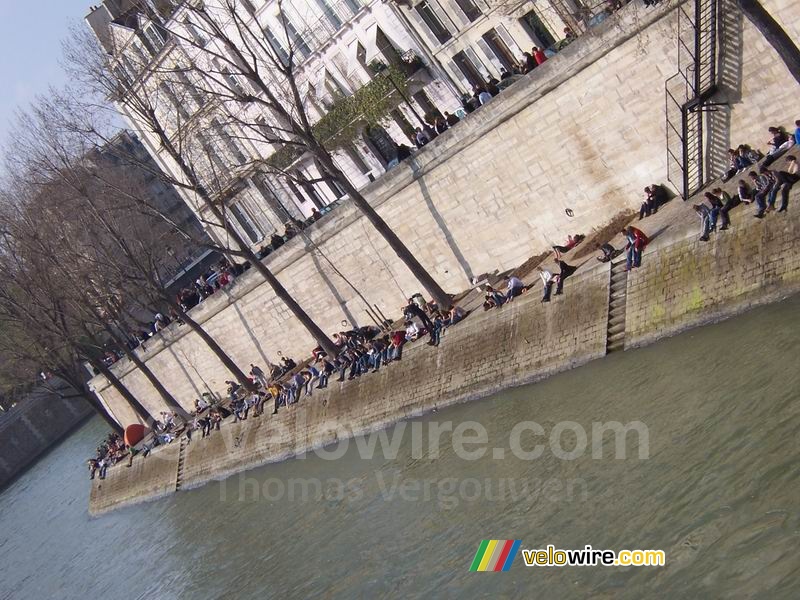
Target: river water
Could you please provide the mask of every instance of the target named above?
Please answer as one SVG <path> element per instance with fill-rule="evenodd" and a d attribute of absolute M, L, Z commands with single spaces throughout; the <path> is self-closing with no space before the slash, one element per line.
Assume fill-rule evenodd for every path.
<path fill-rule="evenodd" d="M 708 598 L 729 597 L 796 598 L 800 592 L 800 335 L 800 299 L 796 298 L 635 351 L 616 354 L 543 382 L 432 414 L 386 433 L 398 448 L 365 456 L 366 439 L 328 452 L 257 469 L 158 501 L 126 508 L 92 520 L 87 514 L 88 484 L 83 462 L 104 432 L 102 421 L 93 419 L 0 495 L 0 599 L 205 598 L 501 598 L 519 596 L 550 598 Z M 469 573 L 469 568 L 481 539 L 520 539 L 524 548 L 541 548 L 664 549 L 665 567 L 526 567 L 519 555 L 508 573 Z M 447 432 L 429 444 L 432 428 L 470 424 L 486 428 L 486 443 L 459 446 Z M 591 424 L 612 421 L 638 424 L 618 450 L 625 456 L 617 459 L 613 432 L 598 443 Z M 545 448 L 538 459 L 522 456 L 539 443 Z M 479 459 L 464 452 L 485 446 L 487 452 Z M 566 430 L 556 443 L 549 442 L 552 431 Z M 581 430 L 587 434 L 587 448 L 581 453 Z M 523 431 L 516 448 L 514 431 Z"/>

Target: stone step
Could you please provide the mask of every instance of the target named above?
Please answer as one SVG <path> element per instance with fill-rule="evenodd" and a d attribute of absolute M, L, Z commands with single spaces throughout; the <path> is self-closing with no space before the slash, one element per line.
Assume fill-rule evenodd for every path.
<path fill-rule="evenodd" d="M 624 311 L 618 311 L 616 312 L 610 312 L 609 315 L 608 324 L 609 328 L 616 326 L 620 324 L 624 325 L 625 321 L 625 315 Z"/>
<path fill-rule="evenodd" d="M 607 338 L 607 343 L 610 344 L 617 341 L 624 341 L 625 333 L 624 331 L 619 331 L 614 333 L 609 334 Z"/>
<path fill-rule="evenodd" d="M 623 322 L 614 325 L 610 325 L 608 329 L 608 335 L 613 336 L 621 333 L 624 334 L 625 325 L 623 320 Z"/>
<path fill-rule="evenodd" d="M 624 308 L 626 305 L 625 298 L 616 298 L 611 300 L 609 304 L 609 308 L 612 310 L 620 308 Z"/>

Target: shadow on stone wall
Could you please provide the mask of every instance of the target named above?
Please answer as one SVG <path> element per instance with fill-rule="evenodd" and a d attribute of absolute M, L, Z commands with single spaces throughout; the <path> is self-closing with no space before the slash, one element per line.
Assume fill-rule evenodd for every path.
<path fill-rule="evenodd" d="M 258 352 L 261 360 L 261 364 L 264 365 L 274 364 L 267 356 L 258 338 L 254 333 L 252 328 L 239 307 L 238 303 L 233 303 L 232 305 L 243 327 L 254 346 Z"/>
<path fill-rule="evenodd" d="M 743 16 L 733 0 L 720 0 L 718 10 L 719 28 L 718 91 L 713 100 L 717 104 L 707 115 L 707 134 L 706 167 L 711 179 L 718 177 L 728 169 L 727 149 L 745 141 L 730 140 L 731 112 L 734 105 L 742 101 L 743 45 L 743 33 L 744 29 Z"/>
<path fill-rule="evenodd" d="M 436 207 L 432 199 L 429 189 L 425 180 L 424 175 L 420 175 L 416 180 L 418 184 L 424 200 L 437 226 L 441 231 L 446 242 L 464 273 L 468 283 L 472 281 L 474 274 L 470 265 L 454 238 L 443 217 Z M 416 173 L 420 170 L 413 158 L 408 159 L 413 171 Z"/>

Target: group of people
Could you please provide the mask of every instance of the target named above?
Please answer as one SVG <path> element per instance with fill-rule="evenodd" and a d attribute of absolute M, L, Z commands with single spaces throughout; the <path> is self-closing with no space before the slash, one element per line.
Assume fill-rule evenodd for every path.
<path fill-rule="evenodd" d="M 91 480 L 97 476 L 101 479 L 105 479 L 108 467 L 120 461 L 128 454 L 128 450 L 121 436 L 115 432 L 111 432 L 96 449 L 95 456 L 87 460 L 90 477 Z"/>
<path fill-rule="evenodd" d="M 794 134 L 789 134 L 781 127 L 768 127 L 770 138 L 767 143 L 768 149 L 766 156 L 746 145 L 741 145 L 736 149 L 729 149 L 730 164 L 728 170 L 723 177 L 723 181 L 730 181 L 738 174 L 746 172 L 746 176 L 738 180 L 736 194 L 730 194 L 720 186 L 704 193 L 704 202 L 692 205 L 700 221 L 700 241 L 709 241 L 711 233 L 717 231 L 718 222 L 720 232 L 728 229 L 730 222 L 730 210 L 742 204 L 756 204 L 755 218 L 763 218 L 767 213 L 774 212 L 780 213 L 788 211 L 789 191 L 800 179 L 800 169 L 796 156 L 790 155 L 780 162 L 781 157 L 796 144 L 800 143 L 800 119 L 794 123 L 796 127 Z M 780 204 L 776 207 L 776 203 L 780 196 Z"/>

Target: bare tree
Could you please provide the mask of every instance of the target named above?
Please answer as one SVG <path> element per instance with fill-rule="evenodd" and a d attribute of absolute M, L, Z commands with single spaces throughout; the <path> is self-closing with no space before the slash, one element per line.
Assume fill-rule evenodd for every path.
<path fill-rule="evenodd" d="M 230 180 L 227 174 L 217 167 L 212 178 L 200 179 L 202 152 L 193 152 L 184 143 L 182 134 L 170 135 L 168 124 L 158 107 L 165 93 L 162 87 L 148 88 L 145 82 L 132 80 L 117 69 L 99 44 L 85 32 L 76 31 L 70 44 L 64 50 L 69 70 L 93 92 L 116 100 L 129 112 L 131 119 L 145 135 L 156 139 L 170 161 L 170 169 L 163 169 L 160 174 L 167 182 L 182 190 L 204 206 L 211 219 L 202 220 L 207 227 L 223 231 L 225 235 L 213 237 L 230 240 L 231 245 L 220 245 L 219 249 L 226 253 L 246 260 L 263 276 L 278 297 L 324 350 L 331 356 L 336 356 L 338 348 L 302 308 L 258 257 L 234 227 L 230 226 L 225 201 L 232 188 L 220 185 Z M 95 123 L 87 124 L 79 120 L 72 124 L 72 128 L 96 139 L 108 139 L 107 134 Z M 103 106 L 96 95 L 90 102 L 93 108 Z"/>
<path fill-rule="evenodd" d="M 298 71 L 297 58 L 303 43 L 293 32 L 290 20 L 279 0 L 277 18 L 283 30 L 277 35 L 267 35 L 259 22 L 247 12 L 237 0 L 216 0 L 204 3 L 187 3 L 182 6 L 183 20 L 187 18 L 211 40 L 204 44 L 187 33 L 175 17 L 162 28 L 190 55 L 190 65 L 201 83 L 200 93 L 214 99 L 221 107 L 221 112 L 249 133 L 278 148 L 294 148 L 295 155 L 310 154 L 321 168 L 322 177 L 335 180 L 440 307 L 450 308 L 451 299 L 378 213 L 344 175 L 323 140 L 318 137 L 301 87 L 302 81 Z M 162 63 L 156 69 L 156 75 L 175 81 L 186 81 L 180 78 L 173 78 L 169 66 Z M 266 112 L 276 124 L 266 129 L 261 119 Z"/>
<path fill-rule="evenodd" d="M 754 25 L 778 54 L 796 81 L 800 84 L 800 51 L 793 40 L 776 20 L 764 7 L 759 0 L 737 0 L 738 5 L 742 12 Z"/>

